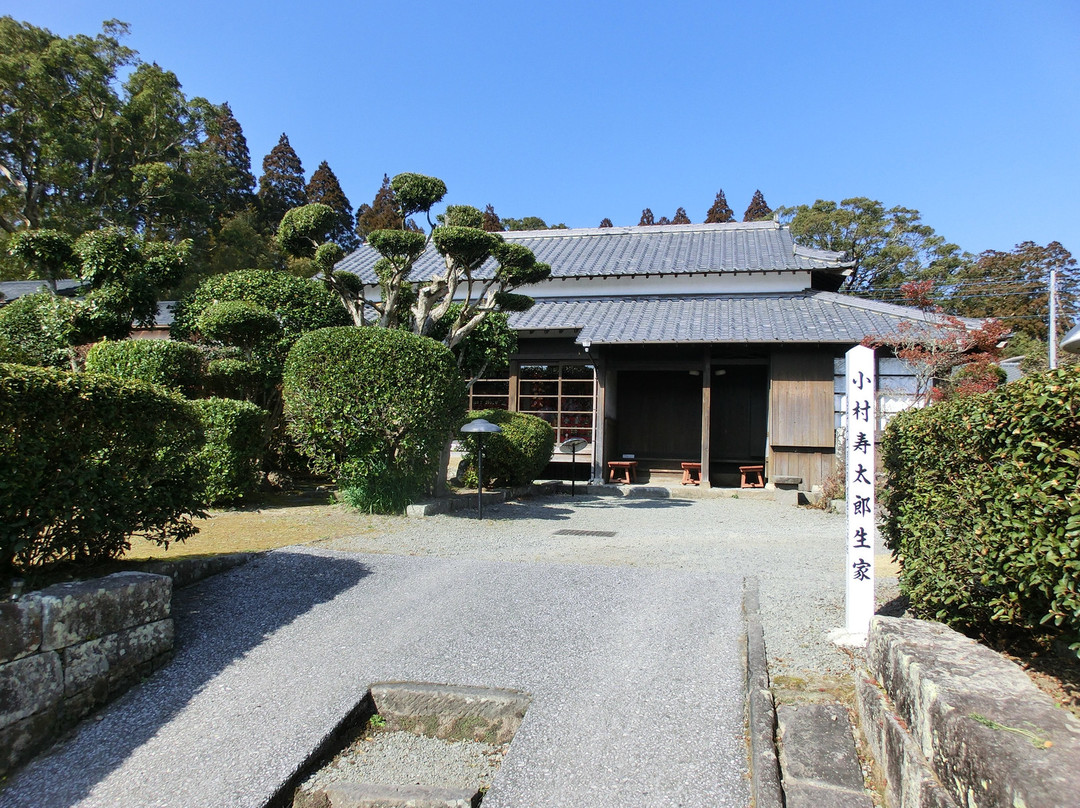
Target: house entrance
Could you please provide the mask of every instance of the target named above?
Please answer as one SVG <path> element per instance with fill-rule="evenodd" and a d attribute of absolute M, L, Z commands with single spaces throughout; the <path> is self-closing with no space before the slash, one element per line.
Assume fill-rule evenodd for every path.
<path fill-rule="evenodd" d="M 753 463 L 763 464 L 766 456 L 768 392 L 768 368 L 764 365 L 713 366 L 710 421 L 710 449 L 712 473 L 722 477 L 719 484 L 732 484 L 738 477 L 738 466 Z"/>
<path fill-rule="evenodd" d="M 618 375 L 617 457 L 630 453 L 640 460 L 653 461 L 652 467 L 678 467 L 678 461 L 697 461 L 701 454 L 701 424 L 702 380 L 699 372 L 675 371 L 620 371 Z"/>

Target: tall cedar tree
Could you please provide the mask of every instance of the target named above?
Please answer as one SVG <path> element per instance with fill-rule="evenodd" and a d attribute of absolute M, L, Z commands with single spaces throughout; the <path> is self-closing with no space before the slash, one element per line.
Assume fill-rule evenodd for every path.
<path fill-rule="evenodd" d="M 599 228 L 609 228 L 613 227 L 612 219 L 606 217 L 602 219 L 599 225 Z"/>
<path fill-rule="evenodd" d="M 488 232 L 502 232 L 504 229 L 503 223 L 491 204 L 488 204 L 483 213 L 483 218 L 482 229 Z"/>
<path fill-rule="evenodd" d="M 286 211 L 305 204 L 305 175 L 300 159 L 291 146 L 286 134 L 282 133 L 278 143 L 264 159 L 262 165 L 263 173 L 259 180 L 258 198 L 264 226 L 270 230 L 276 230 Z"/>
<path fill-rule="evenodd" d="M 709 209 L 706 216 L 705 223 L 723 223 L 735 221 L 733 212 L 727 202 L 723 191 L 721 189 L 717 194 L 713 204 Z"/>
<path fill-rule="evenodd" d="M 756 190 L 750 204 L 746 210 L 743 217 L 743 222 L 749 222 L 766 220 L 771 219 L 773 211 L 767 204 L 761 190 Z"/>
<path fill-rule="evenodd" d="M 655 224 L 654 215 L 650 208 L 645 208 L 642 212 L 640 222 L 639 220 L 638 226 L 650 226 Z"/>
<path fill-rule="evenodd" d="M 353 227 L 353 208 L 341 187 L 338 179 L 326 161 L 322 161 L 316 170 L 306 188 L 307 204 L 322 204 L 331 207 L 337 215 L 337 220 L 334 226 L 327 234 L 328 239 L 336 242 L 344 249 L 351 252 L 359 246 L 360 241 Z"/>
<path fill-rule="evenodd" d="M 226 183 L 223 198 L 215 201 L 222 212 L 235 213 L 243 210 L 254 201 L 255 178 L 251 172 L 251 162 L 249 149 L 240 124 L 234 116 L 230 106 L 226 101 L 218 109 L 218 114 L 207 122 L 206 148 L 219 158 L 225 169 Z"/>
<path fill-rule="evenodd" d="M 670 223 L 679 225 L 686 224 L 690 224 L 691 221 L 684 207 L 679 207 L 673 217 Z"/>
<path fill-rule="evenodd" d="M 376 230 L 389 230 L 402 229 L 419 232 L 420 228 L 411 218 L 406 221 L 403 228 L 401 218 L 398 209 L 398 202 L 392 187 L 390 178 L 385 173 L 382 183 L 371 204 L 364 203 L 356 208 L 356 231 L 361 240 L 366 240 L 369 234 Z"/>
<path fill-rule="evenodd" d="M 656 221 L 656 225 L 669 225 L 673 222 L 665 216 L 663 216 L 658 220 Z"/>

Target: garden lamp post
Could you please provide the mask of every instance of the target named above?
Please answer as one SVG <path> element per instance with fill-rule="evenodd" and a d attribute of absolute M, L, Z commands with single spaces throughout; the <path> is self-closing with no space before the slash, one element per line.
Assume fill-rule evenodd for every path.
<path fill-rule="evenodd" d="M 467 434 L 476 434 L 478 442 L 478 517 L 481 521 L 483 517 L 482 501 L 483 489 L 483 438 L 486 433 L 498 433 L 502 431 L 501 427 L 482 418 L 478 418 L 465 424 L 460 431 Z"/>
<path fill-rule="evenodd" d="M 576 452 L 588 445 L 588 441 L 580 437 L 571 437 L 561 443 L 559 448 L 562 453 L 572 453 L 572 469 L 571 476 L 572 490 L 571 494 L 573 498 L 576 493 Z"/>

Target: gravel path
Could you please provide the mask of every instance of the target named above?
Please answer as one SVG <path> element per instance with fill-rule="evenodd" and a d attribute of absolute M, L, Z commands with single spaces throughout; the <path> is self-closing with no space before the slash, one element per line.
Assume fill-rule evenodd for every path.
<path fill-rule="evenodd" d="M 485 506 L 485 520 L 477 521 L 475 510 L 415 519 L 374 519 L 370 534 L 316 543 L 337 550 L 509 561 L 530 561 L 720 572 L 758 578 L 762 617 L 771 675 L 809 677 L 846 675 L 850 670 L 850 657 L 827 640 L 828 631 L 844 625 L 845 516 L 818 510 L 785 506 L 760 498 L 653 499 L 600 496 L 556 496 Z M 894 597 L 895 581 L 880 579 L 878 604 Z M 557 535 L 564 530 L 609 532 L 613 536 Z"/>

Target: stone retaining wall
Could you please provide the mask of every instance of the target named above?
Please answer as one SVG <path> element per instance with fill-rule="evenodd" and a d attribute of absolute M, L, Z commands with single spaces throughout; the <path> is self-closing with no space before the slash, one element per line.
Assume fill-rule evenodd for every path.
<path fill-rule="evenodd" d="M 1076 806 L 1080 798 L 1080 722 L 1035 686 L 1021 668 L 990 649 L 938 623 L 910 619 L 874 617 L 866 650 L 866 668 L 857 679 L 856 699 L 862 728 L 887 781 L 889 805 L 895 808 L 988 808 L 1000 806 Z"/>
<path fill-rule="evenodd" d="M 0 773 L 6 773 L 101 704 L 161 666 L 170 658 L 173 645 L 173 622 L 171 615 L 172 578 L 140 572 L 123 572 L 92 581 L 61 584 L 0 604 Z"/>

